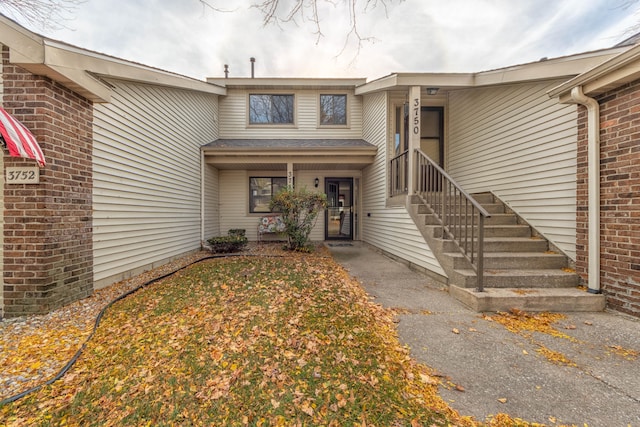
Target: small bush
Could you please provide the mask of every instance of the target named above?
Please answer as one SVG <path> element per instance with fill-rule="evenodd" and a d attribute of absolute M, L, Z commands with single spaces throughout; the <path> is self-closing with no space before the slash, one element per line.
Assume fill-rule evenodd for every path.
<path fill-rule="evenodd" d="M 214 237 L 207 240 L 210 246 L 210 250 L 215 253 L 232 253 L 241 251 L 246 245 L 248 241 L 244 229 L 233 229 L 229 231 L 227 236 Z"/>
<path fill-rule="evenodd" d="M 296 251 L 311 252 L 314 248 L 309 241 L 309 236 L 316 222 L 319 213 L 326 207 L 327 203 L 326 195 L 318 192 L 312 192 L 308 191 L 304 188 L 298 191 L 291 188 L 284 188 L 271 199 L 270 207 L 273 211 L 280 212 L 285 226 L 285 232 L 288 238 L 288 249 Z"/>
<path fill-rule="evenodd" d="M 228 235 L 231 236 L 239 236 L 244 237 L 246 233 L 246 230 L 244 229 L 231 229 L 228 231 Z"/>

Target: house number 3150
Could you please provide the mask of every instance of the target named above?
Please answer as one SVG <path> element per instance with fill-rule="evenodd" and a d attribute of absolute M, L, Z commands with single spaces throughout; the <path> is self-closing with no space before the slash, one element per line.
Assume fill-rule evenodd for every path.
<path fill-rule="evenodd" d="M 415 135 L 419 135 L 420 133 L 420 99 L 416 97 L 413 101 L 412 111 L 413 115 L 412 121 L 413 129 L 413 134 Z"/>

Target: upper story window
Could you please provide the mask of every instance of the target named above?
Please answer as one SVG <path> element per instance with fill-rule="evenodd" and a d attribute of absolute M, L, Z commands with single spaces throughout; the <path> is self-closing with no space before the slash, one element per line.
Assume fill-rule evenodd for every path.
<path fill-rule="evenodd" d="M 294 95 L 290 94 L 249 94 L 249 124 L 294 124 Z"/>
<path fill-rule="evenodd" d="M 347 125 L 347 95 L 341 94 L 320 94 L 320 125 Z"/>

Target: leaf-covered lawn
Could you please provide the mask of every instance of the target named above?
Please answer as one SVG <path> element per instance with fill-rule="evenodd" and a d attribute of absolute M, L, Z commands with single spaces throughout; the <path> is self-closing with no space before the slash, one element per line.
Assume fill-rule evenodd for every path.
<path fill-rule="evenodd" d="M 75 366 L 62 380 L 16 402 L 0 407 L 0 425 L 263 425 L 408 426 L 475 425 L 474 421 L 451 410 L 437 394 L 437 379 L 431 376 L 427 368 L 412 361 L 407 350 L 398 343 L 391 313 L 370 302 L 364 291 L 323 251 L 314 255 L 294 255 L 282 257 L 233 257 L 202 262 L 121 301 L 107 311 L 96 334 Z"/>

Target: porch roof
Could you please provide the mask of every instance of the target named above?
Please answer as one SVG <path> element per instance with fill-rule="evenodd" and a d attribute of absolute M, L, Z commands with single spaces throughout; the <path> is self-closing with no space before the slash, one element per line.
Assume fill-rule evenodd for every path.
<path fill-rule="evenodd" d="M 340 169 L 361 169 L 373 163 L 378 148 L 362 139 L 218 139 L 201 147 L 207 163 L 219 169 L 282 170 L 286 170 L 288 163 L 293 163 L 296 170 Z"/>

